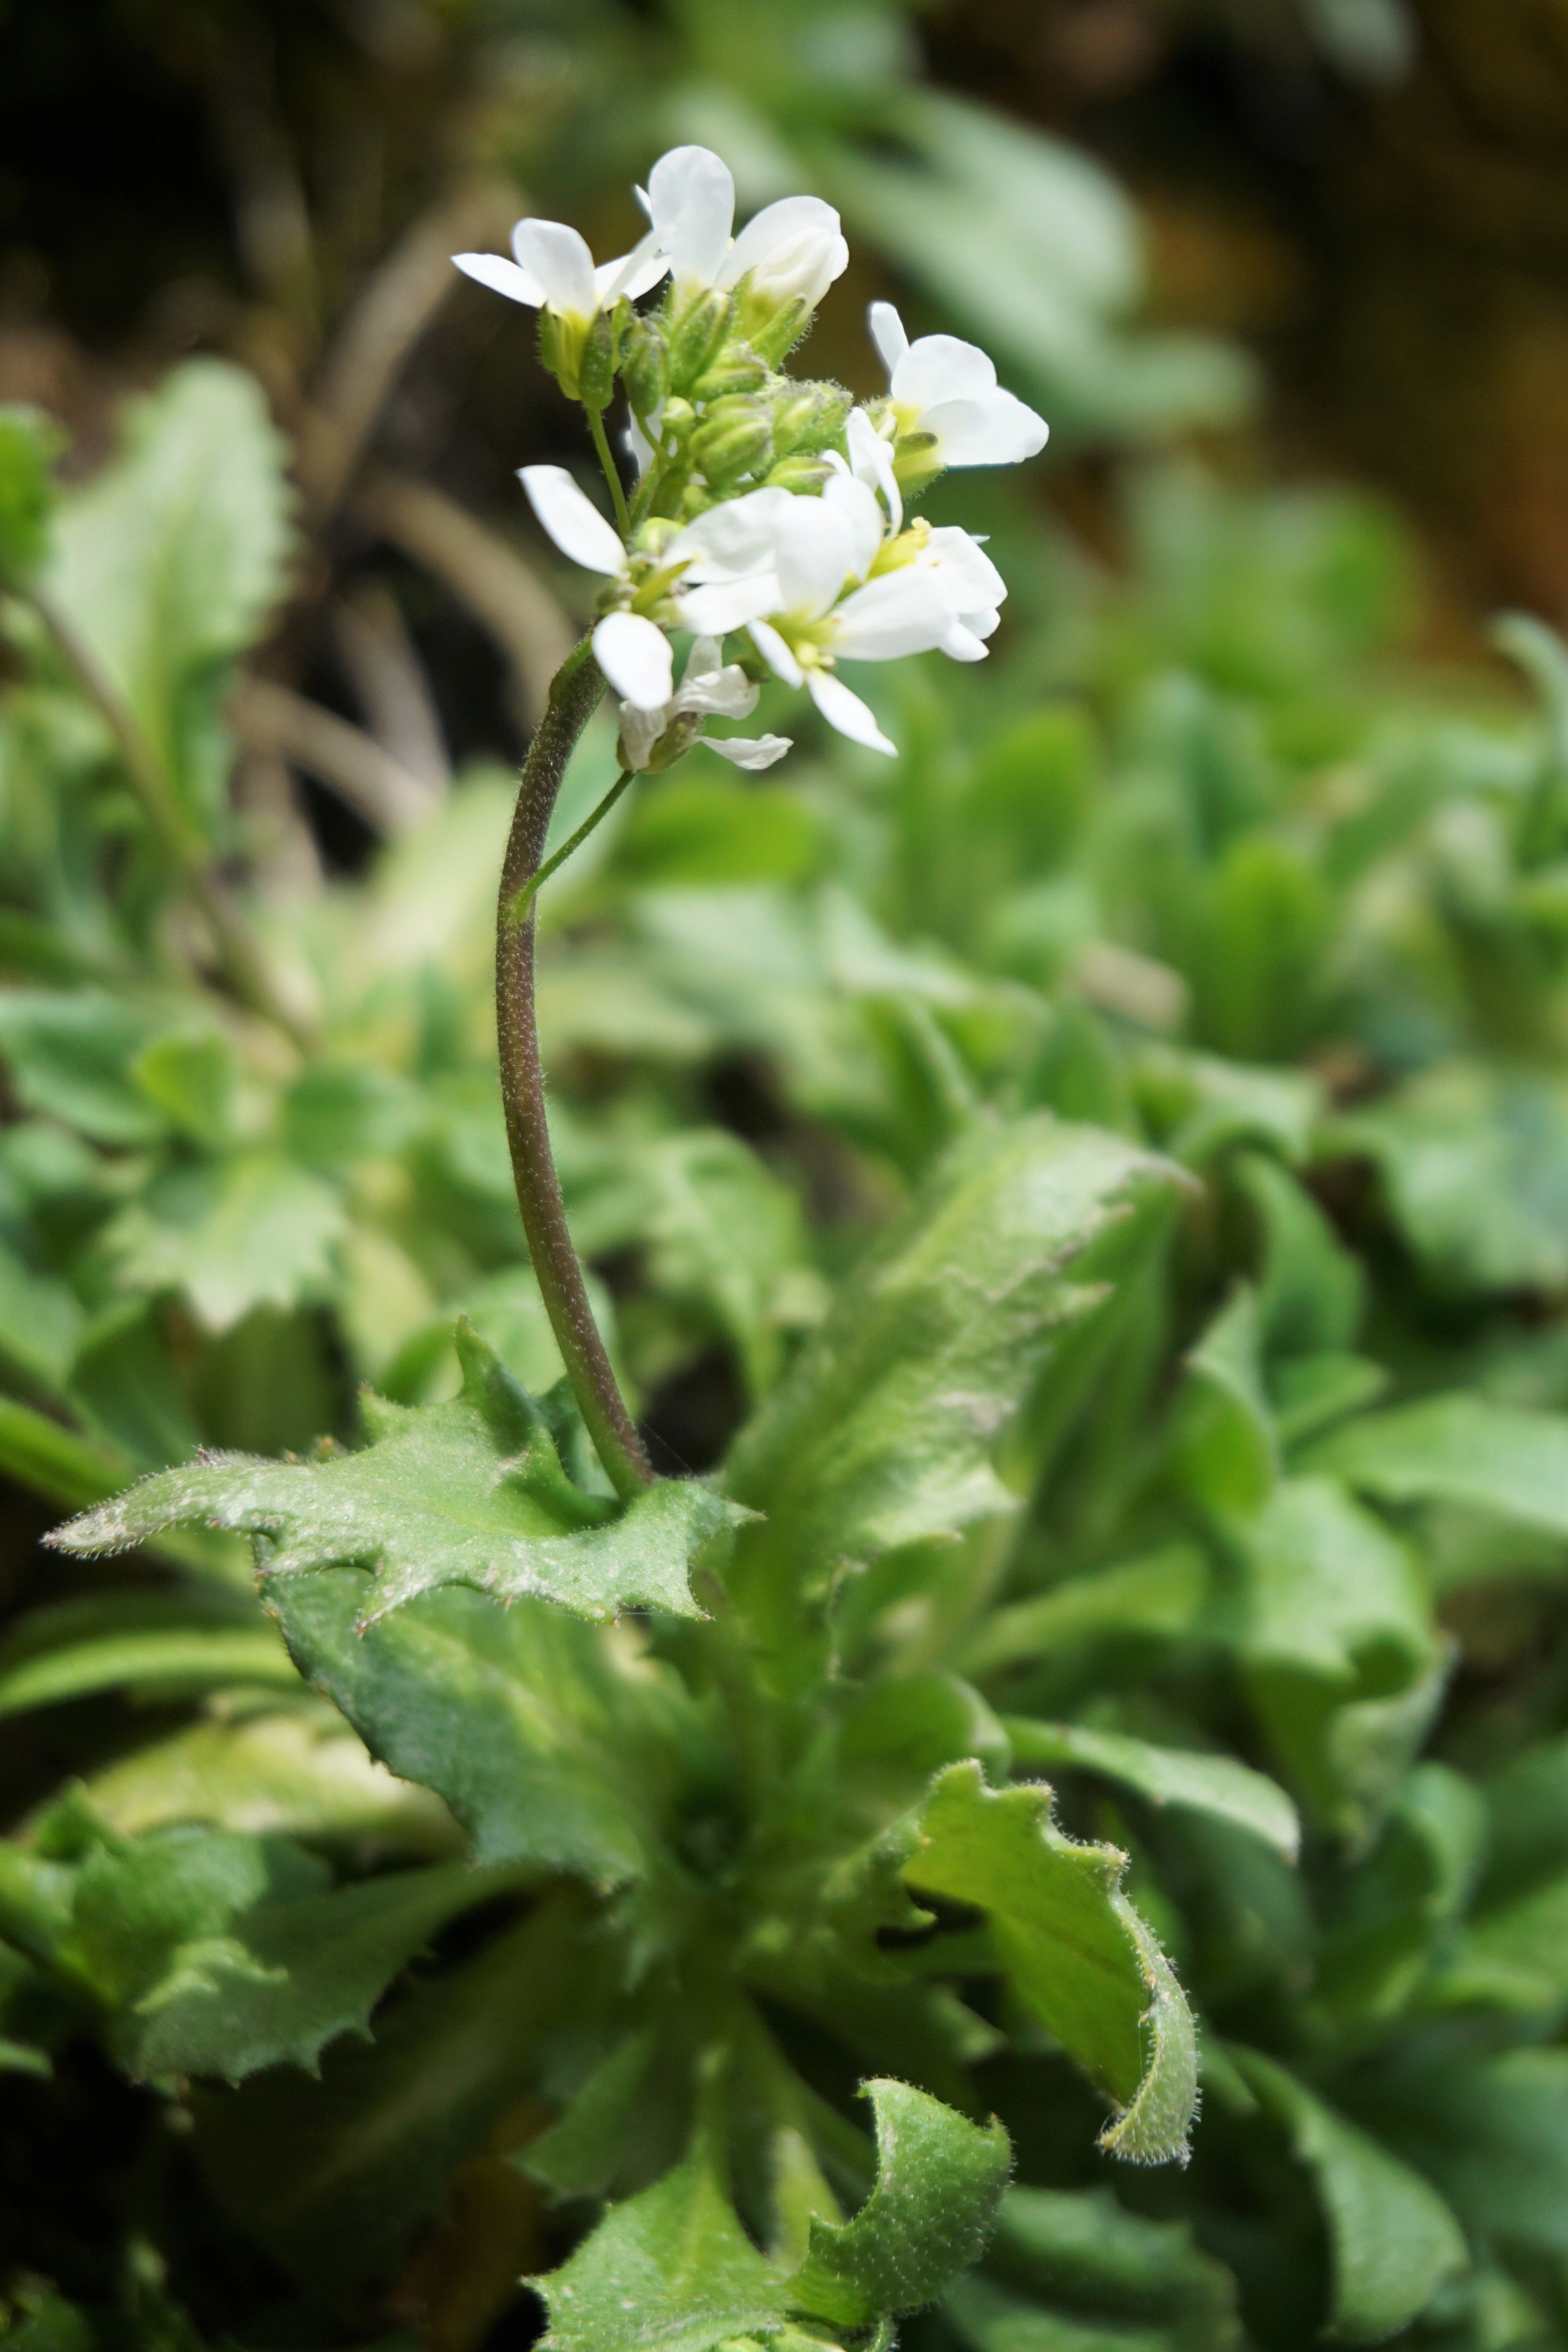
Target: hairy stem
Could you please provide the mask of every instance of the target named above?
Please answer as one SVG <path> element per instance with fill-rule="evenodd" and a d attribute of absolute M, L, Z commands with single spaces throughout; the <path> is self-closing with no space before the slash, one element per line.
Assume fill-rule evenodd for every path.
<path fill-rule="evenodd" d="M 616 781 L 587 817 L 555 852 L 526 880 L 503 912 L 503 921 L 521 923 L 541 887 L 561 867 L 591 835 L 633 782 L 636 771 L 622 770 Z"/>
<path fill-rule="evenodd" d="M 549 1140 L 535 1016 L 533 895 L 543 874 L 542 856 L 548 826 L 572 751 L 605 686 L 585 638 L 563 664 L 552 684 L 548 705 L 524 763 L 500 888 L 496 994 L 500 1076 L 512 1171 L 530 1255 L 560 1351 L 586 1427 L 616 1492 L 628 1501 L 652 1482 L 653 1474 L 595 1324 L 581 1268 L 572 1243 Z"/>
<path fill-rule="evenodd" d="M 161 757 L 95 655 L 64 614 L 36 591 L 31 599 L 83 693 L 100 712 L 116 740 L 130 783 L 166 856 L 202 909 L 224 976 L 236 997 L 305 1049 L 311 1042 L 310 1034 L 279 987 L 258 942 L 213 864 L 201 834 L 183 810 Z"/>

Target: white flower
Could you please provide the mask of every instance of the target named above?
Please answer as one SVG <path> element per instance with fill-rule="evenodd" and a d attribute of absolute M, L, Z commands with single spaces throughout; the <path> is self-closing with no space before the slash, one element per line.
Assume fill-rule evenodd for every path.
<path fill-rule="evenodd" d="M 896 751 L 867 706 L 831 673 L 838 659 L 882 661 L 942 646 L 955 630 L 952 589 L 940 564 L 909 560 L 869 578 L 884 549 L 886 524 L 874 490 L 847 472 L 833 476 L 819 499 L 793 498 L 773 530 L 777 600 L 749 623 L 753 641 L 774 673 L 794 686 L 805 685 L 824 718 L 850 739 L 891 756 Z"/>
<path fill-rule="evenodd" d="M 560 223 L 524 217 L 512 230 L 513 261 L 494 254 L 465 253 L 452 257 L 457 267 L 472 278 L 497 292 L 534 309 L 547 309 L 584 324 L 623 295 L 633 299 L 657 284 L 668 269 L 656 232 L 650 231 L 630 253 L 595 268 L 589 246 L 574 227 Z"/>
<path fill-rule="evenodd" d="M 932 467 L 956 467 L 1016 463 L 1036 456 L 1046 444 L 1049 429 L 1044 420 L 1013 394 L 998 387 L 994 365 L 979 348 L 949 335 L 931 335 L 910 343 L 895 307 L 879 301 L 869 306 L 870 332 L 889 373 L 890 399 L 897 433 L 933 435 Z"/>
<path fill-rule="evenodd" d="M 731 244 L 735 191 L 731 175 L 721 158 L 703 147 L 688 146 L 670 151 L 655 165 L 643 198 L 661 253 L 667 256 L 679 299 L 711 289 L 731 293 L 747 279 L 752 296 L 773 310 L 799 299 L 814 309 L 847 265 L 848 252 L 836 209 L 812 195 L 785 198 L 763 209 Z"/>
<path fill-rule="evenodd" d="M 649 710 L 628 702 L 622 704 L 618 755 L 624 767 L 638 772 L 648 768 L 663 744 L 667 754 L 657 762 L 665 766 L 701 736 L 710 749 L 745 771 L 757 772 L 773 765 L 792 748 L 791 740 L 775 736 L 717 739 L 703 735 L 703 720 L 711 716 L 749 717 L 758 701 L 758 689 L 738 665 L 723 666 L 720 638 L 704 635 L 693 644 L 680 686 L 660 709 Z"/>
<path fill-rule="evenodd" d="M 521 478 L 538 520 L 557 547 L 581 566 L 613 579 L 630 581 L 630 558 L 617 533 L 563 467 L 534 465 L 519 469 Z M 595 657 L 616 693 L 642 711 L 658 710 L 670 698 L 673 689 L 672 657 L 667 636 L 654 621 L 633 612 L 615 611 L 602 618 L 593 634 Z"/>

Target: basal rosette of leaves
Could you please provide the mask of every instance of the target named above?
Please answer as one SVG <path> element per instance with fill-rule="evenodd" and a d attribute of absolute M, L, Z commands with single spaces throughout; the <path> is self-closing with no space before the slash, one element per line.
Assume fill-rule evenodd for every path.
<path fill-rule="evenodd" d="M 0 1657 L 0 1707 L 50 1725 L 68 1769 L 0 1850 L 0 2030 L 21 2103 L 78 2081 L 91 2048 L 134 2089 L 97 2269 L 36 2231 L 4 2290 L 19 2342 L 357 2342 L 395 2325 L 475 2345 L 528 2276 L 565 2346 L 1148 2347 L 1408 2340 L 1485 2352 L 1563 2338 L 1568 1796 L 1560 1671 L 1568 1467 L 1559 1246 L 1565 665 L 1544 631 L 1510 627 L 1545 713 L 1382 671 L 1396 568 L 1379 521 L 1326 500 L 1233 501 L 1171 470 L 1141 481 L 1132 582 L 1112 592 L 1018 531 L 993 541 L 1028 608 L 1006 664 L 887 672 L 873 731 L 905 747 L 896 768 L 826 748 L 794 784 L 638 761 L 606 856 L 546 886 L 537 1001 L 569 1223 L 618 1291 L 601 1325 L 642 1388 L 716 1350 L 745 1402 L 712 1473 L 611 1490 L 522 1255 L 488 1015 L 488 923 L 510 797 L 485 777 L 302 916 L 251 880 L 222 786 L 226 685 L 279 590 L 291 528 L 278 443 L 246 378 L 198 362 L 151 396 L 114 467 L 54 506 L 39 432 L 7 419 L 0 493 L 17 679 L 6 698 L 4 1052 L 16 1114 L 0 1139 L 5 1467 L 79 1516 L 62 1546 L 103 1566 L 16 1626 Z M 755 494 L 708 503 L 696 404 L 660 437 L 674 529 L 600 575 L 624 620 L 680 532 Z M 635 352 L 665 309 L 548 330 L 564 375 Z M 884 545 L 908 484 L 846 437 L 810 461 L 877 501 Z M 709 1082 L 741 1066 L 770 1108 L 763 1149 L 718 1121 Z M 175 814 L 150 796 L 100 670 L 151 746 Z M 655 743 L 683 753 L 695 730 L 671 675 Z"/>

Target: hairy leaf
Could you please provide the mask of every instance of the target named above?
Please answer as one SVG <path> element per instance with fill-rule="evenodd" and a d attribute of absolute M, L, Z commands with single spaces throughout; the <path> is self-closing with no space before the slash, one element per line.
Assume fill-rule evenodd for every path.
<path fill-rule="evenodd" d="M 977 1905 L 984 1912 L 1020 1999 L 1116 2105 L 1117 2114 L 1101 2136 L 1104 2147 L 1139 2162 L 1183 2159 L 1196 2098 L 1196 2045 L 1194 2023 L 1180 1987 L 1152 1933 L 1120 1890 L 1126 1858 L 1113 1847 L 1079 1844 L 1055 1829 L 1047 1788 L 987 1791 L 977 1766 L 959 1764 L 941 1775 L 921 1817 L 921 1841 L 903 1874 L 912 1889 Z"/>
<path fill-rule="evenodd" d="M 864 2086 L 875 2112 L 879 2172 L 870 2197 L 848 2223 L 813 2221 L 806 2257 L 789 2283 L 792 2303 L 839 2328 L 859 2326 L 884 2315 L 912 2311 L 931 2302 L 983 2254 L 1011 2168 L 1013 2152 L 1000 2124 L 980 2129 L 938 2101 L 900 2082 L 874 2081 Z"/>
<path fill-rule="evenodd" d="M 262 1903 L 237 1918 L 226 1933 L 174 1947 L 165 1974 L 138 2000 L 132 2066 L 142 2077 L 174 2074 L 216 2076 L 233 2082 L 285 2061 L 314 2072 L 321 2048 L 343 2032 L 367 2034 L 370 2012 L 394 1976 L 446 1921 L 518 1884 L 516 1871 L 477 1871 L 461 1862 L 399 1873 L 294 1901 Z"/>
<path fill-rule="evenodd" d="M 411 1410 L 375 1402 L 374 1443 L 361 1451 L 294 1465 L 225 1454 L 155 1476 L 53 1534 L 54 1544 L 89 1556 L 110 1552 L 194 1518 L 252 1535 L 263 1576 L 275 1587 L 309 1571 L 363 1565 L 374 1569 L 375 1580 L 361 1624 L 372 1623 L 420 1593 L 463 1583 L 506 1601 L 538 1595 L 594 1619 L 637 1606 L 698 1615 L 687 1580 L 689 1565 L 708 1541 L 748 1515 L 696 1481 L 659 1481 L 621 1514 L 570 1484 L 539 1410 L 471 1329 L 459 1337 L 465 1388 L 452 1402 Z"/>
<path fill-rule="evenodd" d="M 1360 1419 L 1315 1448 L 1311 1463 L 1380 1500 L 1396 1504 L 1432 1501 L 1457 1503 L 1568 1537 L 1568 1415 L 1496 1404 L 1473 1395 L 1454 1392 Z"/>

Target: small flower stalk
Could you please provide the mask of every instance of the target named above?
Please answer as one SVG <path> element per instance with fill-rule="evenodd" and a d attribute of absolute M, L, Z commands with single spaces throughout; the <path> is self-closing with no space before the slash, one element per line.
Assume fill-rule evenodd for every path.
<path fill-rule="evenodd" d="M 745 772 L 766 770 L 793 748 L 789 737 L 710 732 L 711 724 L 749 719 L 768 677 L 806 694 L 822 719 L 851 741 L 889 757 L 898 749 L 839 670 L 936 650 L 959 662 L 984 659 L 1007 588 L 978 537 L 906 514 L 906 502 L 949 467 L 1019 463 L 1045 446 L 1046 422 L 1003 387 L 984 352 L 945 334 L 910 341 L 891 304 L 871 305 L 870 332 L 888 373 L 888 394 L 860 407 L 840 385 L 788 374 L 784 365 L 849 259 L 837 211 L 813 195 L 770 204 L 735 234 L 734 181 L 720 156 L 695 145 L 664 154 L 637 194 L 649 226 L 630 252 L 601 264 L 572 226 L 529 218 L 515 226 L 511 253 L 455 256 L 470 278 L 539 312 L 541 361 L 584 411 L 615 515 L 612 521 L 564 467 L 531 463 L 519 475 L 538 522 L 561 552 L 599 580 L 595 626 L 552 687 L 550 710 L 526 761 L 501 895 L 498 994 L 502 1086 L 521 1206 L 545 1303 L 585 1420 L 618 1491 L 628 1496 L 652 1475 L 595 1332 L 551 1161 L 532 1011 L 532 907 L 538 886 L 638 776 L 664 772 L 700 740 Z M 570 751 L 604 687 L 618 701 L 619 781 L 573 841 L 545 864 L 544 838 Z M 605 415 L 624 398 L 626 479 L 612 453 Z M 690 641 L 678 686 L 675 641 Z"/>

